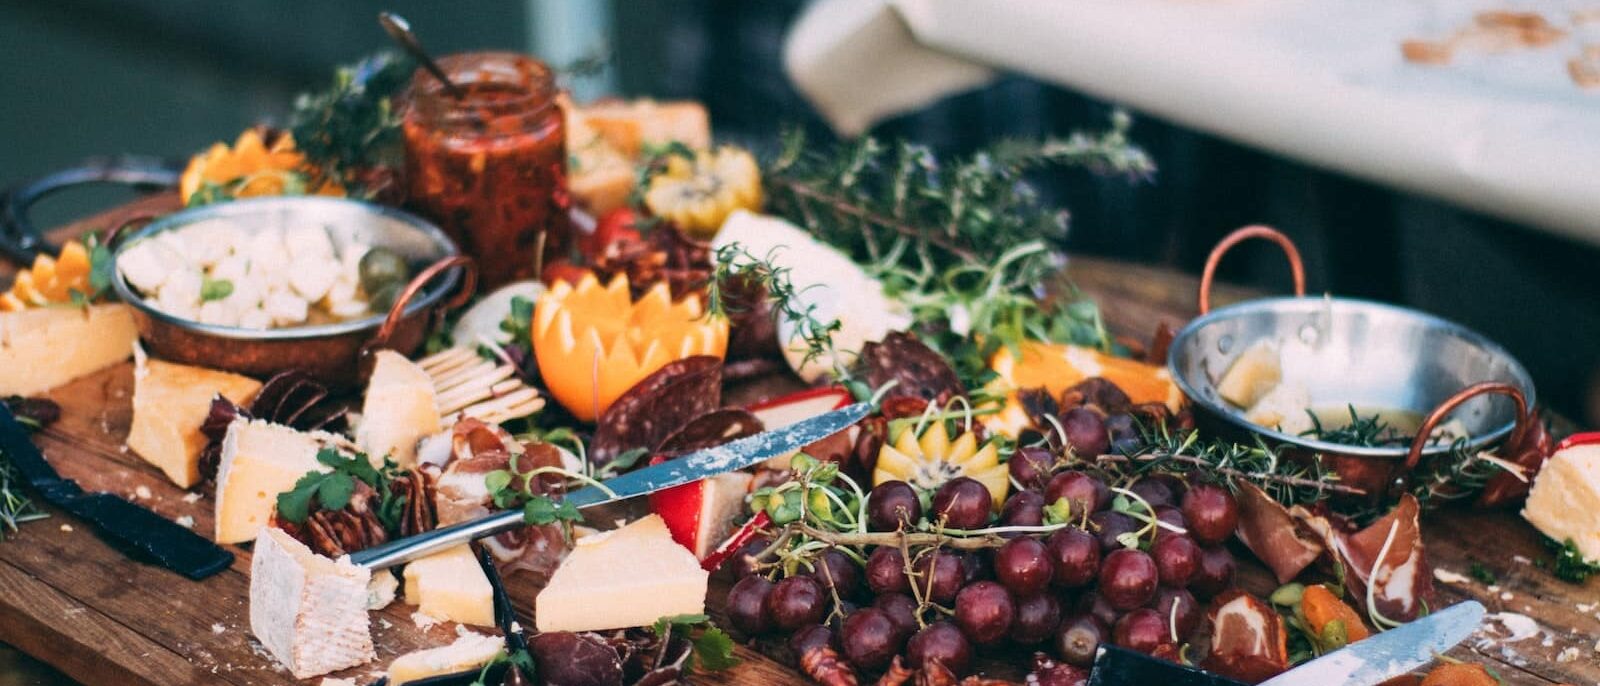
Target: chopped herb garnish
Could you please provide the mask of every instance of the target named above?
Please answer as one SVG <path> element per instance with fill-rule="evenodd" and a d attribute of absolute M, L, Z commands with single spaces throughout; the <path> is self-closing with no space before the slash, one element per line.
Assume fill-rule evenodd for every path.
<path fill-rule="evenodd" d="M 711 622 L 706 614 L 666 616 L 658 619 L 652 629 L 662 641 L 671 641 L 673 631 L 683 630 L 691 642 L 691 668 L 711 672 L 721 671 L 740 664 L 740 660 L 733 656 L 734 643 L 729 635 Z"/>
<path fill-rule="evenodd" d="M 1469 569 L 1469 575 L 1476 580 L 1487 585 L 1493 585 L 1498 583 L 1498 579 L 1495 573 L 1480 562 L 1474 560 Z"/>
<path fill-rule="evenodd" d="M 234 285 L 230 280 L 222 279 L 213 279 L 209 277 L 203 277 L 200 294 L 202 302 L 209 302 L 224 299 L 233 293 Z"/>
<path fill-rule="evenodd" d="M 1573 583 L 1582 583 L 1590 576 L 1600 573 L 1600 562 L 1591 561 L 1585 558 L 1573 539 L 1569 538 L 1559 545 L 1551 541 L 1550 545 L 1556 552 L 1552 571 L 1558 578 Z"/>

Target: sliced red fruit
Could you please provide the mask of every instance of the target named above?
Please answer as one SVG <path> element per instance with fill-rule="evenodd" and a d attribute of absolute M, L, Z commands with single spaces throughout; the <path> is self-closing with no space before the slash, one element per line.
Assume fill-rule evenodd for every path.
<path fill-rule="evenodd" d="M 702 567 L 708 571 L 715 572 L 743 546 L 762 530 L 771 524 L 770 516 L 764 511 L 757 513 L 736 530 L 714 550 L 701 560 Z"/>
<path fill-rule="evenodd" d="M 675 540 L 695 554 L 698 559 L 705 559 L 730 531 L 736 518 L 744 510 L 744 500 L 754 476 L 745 472 L 730 472 L 653 493 L 649 496 L 652 510 L 661 517 Z M 652 460 L 652 465 L 661 462 L 664 458 L 658 456 Z"/>
<path fill-rule="evenodd" d="M 637 227 L 640 219 L 639 215 L 634 209 L 627 207 L 619 207 L 608 212 L 599 219 L 592 233 L 584 235 L 580 240 L 580 250 L 588 260 L 592 261 L 598 256 L 604 253 L 611 244 L 621 242 L 636 242 L 642 239 Z"/>
<path fill-rule="evenodd" d="M 755 404 L 745 408 L 761 420 L 766 430 L 773 430 L 847 406 L 854 400 L 848 390 L 841 386 L 833 386 L 805 390 Z M 770 469 L 787 470 L 794 453 L 768 459 L 763 465 Z M 813 444 L 822 443 L 830 439 L 824 438 Z M 811 453 L 809 445 L 805 452 Z"/>

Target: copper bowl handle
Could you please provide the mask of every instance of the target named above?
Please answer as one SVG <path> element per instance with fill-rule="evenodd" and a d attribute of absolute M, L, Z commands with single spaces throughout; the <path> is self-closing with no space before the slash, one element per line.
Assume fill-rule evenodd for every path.
<path fill-rule="evenodd" d="M 1285 234 L 1265 225 L 1250 225 L 1235 230 L 1222 239 L 1209 254 L 1202 273 L 1198 297 L 1198 311 L 1202 316 L 1210 311 L 1210 294 L 1216 270 L 1223 256 L 1237 244 L 1251 238 L 1263 238 L 1276 243 L 1284 252 L 1290 265 L 1296 296 L 1305 296 L 1305 274 L 1301 256 L 1296 246 Z"/>
<path fill-rule="evenodd" d="M 363 356 L 386 345 L 403 318 L 406 307 L 432 280 L 449 269 L 460 267 L 464 272 L 464 278 L 460 289 L 453 299 L 443 304 L 445 309 L 454 309 L 466 303 L 476 291 L 477 273 L 476 263 L 469 257 L 457 255 L 438 260 L 414 276 L 393 302 L 382 324 L 373 337 L 362 349 Z"/>
<path fill-rule="evenodd" d="M 1421 424 L 1408 452 L 1401 474 L 1408 473 L 1417 466 L 1435 428 L 1454 410 L 1466 401 L 1483 394 L 1497 394 L 1509 396 L 1517 406 L 1514 427 L 1506 442 L 1513 445 L 1518 443 L 1526 429 L 1528 420 L 1532 415 L 1527 406 L 1526 398 L 1519 388 L 1511 384 L 1502 382 L 1481 382 L 1463 389 L 1445 400 L 1431 412 Z"/>

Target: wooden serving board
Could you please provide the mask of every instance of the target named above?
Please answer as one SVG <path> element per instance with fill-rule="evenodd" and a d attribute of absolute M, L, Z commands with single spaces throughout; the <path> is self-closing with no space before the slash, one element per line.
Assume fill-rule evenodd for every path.
<path fill-rule="evenodd" d="M 233 568 L 199 583 L 128 559 L 98 540 L 88 526 L 56 510 L 50 519 L 25 524 L 17 535 L 0 543 L 0 638 L 86 684 L 181 686 L 208 684 L 292 684 L 296 681 L 274 663 L 248 633 L 248 549 L 237 548 Z M 1498 586 L 1441 584 L 1441 596 L 1451 602 L 1472 596 L 1494 611 L 1518 612 L 1536 620 L 1544 631 L 1540 636 L 1509 644 L 1473 639 L 1451 651 L 1453 657 L 1487 664 L 1510 684 L 1600 684 L 1600 578 L 1580 587 L 1559 581 L 1534 563 L 1549 556 L 1533 530 L 1513 513 L 1449 510 L 1430 514 L 1424 525 L 1428 557 L 1436 566 L 1464 574 L 1477 562 L 1498 576 Z M 212 531 L 212 500 L 179 490 L 123 446 L 131 418 L 132 363 L 125 363 L 59 388 L 49 395 L 63 407 L 62 419 L 35 439 L 56 469 L 88 489 L 117 493 L 175 520 L 190 517 L 197 532 Z M 1099 301 L 1114 332 L 1145 338 L 1163 320 L 1175 325 L 1192 316 L 1196 280 L 1172 271 L 1076 257 L 1067 269 L 1077 286 Z M 413 622 L 411 608 L 399 601 L 372 617 L 378 657 L 371 665 L 339 674 L 359 678 L 379 674 L 396 655 L 454 640 L 454 626 L 446 623 L 423 629 Z M 698 684 L 802 684 L 779 639 L 738 647 L 742 664 L 726 672 L 691 676 Z M 786 375 L 753 380 L 728 389 L 729 402 L 745 403 L 795 390 L 800 382 Z M 126 213 L 171 206 L 172 198 L 158 196 L 53 232 L 58 239 L 109 226 Z M 525 576 L 514 576 L 507 582 L 524 624 L 531 626 L 531 605 L 538 588 Z M 1267 572 L 1240 550 L 1242 584 L 1260 594 L 1275 586 Z M 1018 678 L 1026 669 L 1020 654 L 986 660 L 984 667 L 999 676 Z M 709 604 L 718 615 L 730 580 L 714 576 Z M 1223 289 L 1221 299 L 1239 299 L 1248 293 Z M 10 269 L 0 266 L 0 282 L 6 281 Z"/>

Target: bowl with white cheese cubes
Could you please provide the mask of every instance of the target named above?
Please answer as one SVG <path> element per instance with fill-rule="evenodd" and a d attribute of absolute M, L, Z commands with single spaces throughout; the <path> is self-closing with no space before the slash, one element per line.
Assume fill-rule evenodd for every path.
<path fill-rule="evenodd" d="M 363 350 L 381 346 L 409 354 L 424 341 L 431 318 L 447 307 L 446 296 L 472 278 L 470 262 L 439 228 L 420 218 L 396 209 L 348 199 L 308 196 L 247 199 L 182 210 L 154 221 L 117 244 L 112 282 L 121 299 L 133 306 L 140 335 L 150 352 L 164 359 L 262 377 L 296 368 L 337 387 L 356 383 Z M 469 282 L 454 299 L 461 300 L 472 290 Z"/>

